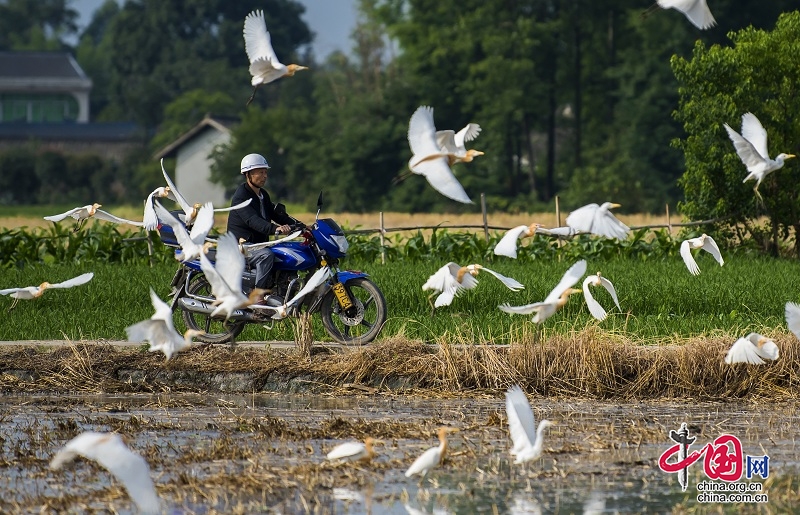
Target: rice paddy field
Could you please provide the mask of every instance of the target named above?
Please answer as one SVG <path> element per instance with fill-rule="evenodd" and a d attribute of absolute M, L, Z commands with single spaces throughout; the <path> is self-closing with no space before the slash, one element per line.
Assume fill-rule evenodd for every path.
<path fill-rule="evenodd" d="M 510 513 L 794 513 L 800 505 L 797 386 L 800 382 L 800 343 L 785 325 L 784 303 L 800 300 L 800 265 L 796 260 L 755 257 L 745 251 L 724 251 L 722 268 L 707 254 L 696 256 L 702 274 L 691 276 L 677 253 L 678 233 L 657 235 L 652 246 L 604 249 L 594 244 L 550 244 L 524 239 L 519 260 L 493 256 L 480 230 L 475 237 L 430 233 L 401 235 L 409 244 L 393 239 L 384 265 L 371 238 L 354 239 L 354 256 L 341 266 L 366 271 L 384 293 L 390 315 L 377 341 L 364 347 L 344 348 L 316 345 L 309 352 L 273 350 L 268 342 L 296 340 L 296 324 L 250 325 L 237 340 L 266 343 L 263 348 L 219 346 L 191 349 L 168 360 L 144 346 L 123 348 L 108 344 L 125 338 L 124 327 L 152 316 L 149 287 L 165 299 L 177 264 L 156 239 L 152 266 L 143 242 L 113 246 L 136 233 L 41 229 L 53 241 L 69 240 L 72 250 L 35 244 L 36 235 L 11 232 L 17 227 L 33 227 L 32 214 L 15 226 L 1 217 L 0 249 L 12 248 L 6 237 L 28 237 L 34 252 L 0 267 L 0 288 L 61 281 L 91 270 L 95 279 L 77 288 L 48 291 L 36 301 L 22 301 L 10 312 L 11 299 L 0 297 L 0 340 L 64 340 L 53 345 L 0 346 L 0 513 L 137 513 L 122 485 L 94 462 L 81 460 L 62 471 L 48 470 L 48 462 L 59 448 L 82 431 L 116 431 L 148 462 L 164 513 L 314 513 L 325 514 Z M 723 434 L 736 435 L 747 456 L 770 455 L 770 475 L 736 482 L 768 496 L 760 502 L 742 498 L 701 498 L 701 485 L 711 482 L 700 460 L 688 470 L 688 489 L 658 467 L 659 456 L 673 444 L 669 434 L 685 422 L 697 440 L 694 451 Z M 535 326 L 529 316 L 501 313 L 498 304 L 522 305 L 542 300 L 577 259 L 586 257 L 590 274 L 599 271 L 616 285 L 621 310 L 601 288 L 593 293 L 610 314 L 602 323 L 592 318 L 580 294 L 542 325 Z M 556 423 L 545 432 L 544 456 L 525 465 L 512 464 L 503 392 L 512 384 L 522 385 L 537 417 Z M 448 260 L 477 262 L 526 285 L 523 291 L 511 292 L 486 272 L 478 276 L 479 286 L 433 312 L 421 284 Z M 730 343 L 753 330 L 774 339 L 782 354 L 776 362 L 761 366 L 723 364 Z M 403 476 L 413 459 L 436 442 L 434 432 L 440 425 L 455 428 L 446 460 L 423 480 Z M 370 463 L 334 464 L 324 458 L 336 444 L 369 436 L 383 440 Z M 541 214 L 488 223 L 511 226 L 533 221 L 556 226 Z M 310 320 L 316 344 L 330 341 L 317 315 Z M 386 227 L 425 225 L 430 221 L 386 218 Z M 335 215 L 345 228 L 378 226 L 377 219 L 345 223 L 345 215 Z M 481 224 L 479 217 L 451 224 Z"/>

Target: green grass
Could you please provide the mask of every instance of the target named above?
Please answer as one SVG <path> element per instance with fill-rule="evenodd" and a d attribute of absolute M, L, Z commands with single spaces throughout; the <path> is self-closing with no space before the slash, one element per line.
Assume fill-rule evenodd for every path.
<path fill-rule="evenodd" d="M 730 256 L 721 268 L 708 255 L 700 255 L 697 260 L 702 272 L 697 278 L 689 274 L 679 257 L 642 261 L 634 259 L 588 260 L 588 273 L 600 271 L 615 284 L 623 311 L 611 310 L 612 302 L 605 290 L 593 289 L 594 296 L 611 313 L 605 321 L 597 322 L 591 317 L 581 295 L 574 295 L 565 308 L 543 324 L 545 334 L 577 330 L 596 324 L 605 331 L 643 342 L 715 335 L 742 335 L 750 331 L 785 333 L 784 306 L 786 301 L 800 301 L 800 263 L 788 260 Z M 124 327 L 153 315 L 147 291 L 151 286 L 164 299 L 177 264 L 161 262 L 152 268 L 142 264 L 94 262 L 42 265 L 0 269 L 0 289 L 61 281 L 91 270 L 96 274 L 89 284 L 71 289 L 47 291 L 40 299 L 19 302 L 14 311 L 5 312 L 13 299 L 0 296 L 0 340 L 57 339 L 125 339 Z M 439 308 L 433 316 L 421 285 L 442 265 L 442 261 L 375 263 L 344 262 L 343 268 L 364 269 L 385 294 L 390 318 L 380 337 L 399 335 L 427 341 L 493 341 L 505 344 L 515 337 L 533 331 L 530 315 L 509 315 L 496 309 L 502 302 L 521 305 L 543 300 L 574 260 L 521 262 L 497 257 L 485 265 L 526 285 L 525 291 L 511 292 L 487 273 L 480 274 L 478 287 L 456 298 L 451 306 Z M 270 331 L 252 324 L 237 338 L 241 341 L 293 340 L 292 324 L 283 321 Z M 329 341 L 318 317 L 314 316 L 314 332 L 316 341 Z M 176 315 L 177 327 L 184 328 Z"/>

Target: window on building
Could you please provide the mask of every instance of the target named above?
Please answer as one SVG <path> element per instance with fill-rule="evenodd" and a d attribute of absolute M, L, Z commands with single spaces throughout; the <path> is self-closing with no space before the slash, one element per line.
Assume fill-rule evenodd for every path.
<path fill-rule="evenodd" d="M 79 107 L 78 102 L 73 96 L 65 94 L 43 94 L 39 95 L 29 94 L 0 94 L 0 122 L 55 122 L 74 121 L 78 119 Z"/>

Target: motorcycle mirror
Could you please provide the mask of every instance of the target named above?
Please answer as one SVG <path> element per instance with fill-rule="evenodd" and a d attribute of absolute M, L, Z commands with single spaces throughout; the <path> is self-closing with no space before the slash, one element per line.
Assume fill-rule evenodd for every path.
<path fill-rule="evenodd" d="M 323 192 L 321 189 L 319 196 L 318 195 L 317 205 L 318 211 L 317 209 L 316 219 L 318 219 L 321 208 L 323 204 Z"/>

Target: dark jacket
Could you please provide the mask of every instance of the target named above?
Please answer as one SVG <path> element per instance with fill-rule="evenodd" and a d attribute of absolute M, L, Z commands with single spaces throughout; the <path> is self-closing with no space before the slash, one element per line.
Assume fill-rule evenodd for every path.
<path fill-rule="evenodd" d="M 228 218 L 227 231 L 232 232 L 238 240 L 243 238 L 250 243 L 259 243 L 268 241 L 270 235 L 274 234 L 276 228 L 280 225 L 293 223 L 293 219 L 288 216 L 282 216 L 275 213 L 269 195 L 264 189 L 259 189 L 263 196 L 263 201 L 244 183 L 238 187 L 231 200 L 231 205 L 235 205 L 248 199 L 252 199 L 250 204 L 240 209 L 230 211 Z M 262 202 L 266 217 L 262 217 L 261 212 Z"/>

